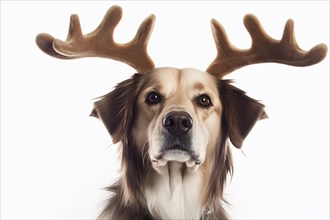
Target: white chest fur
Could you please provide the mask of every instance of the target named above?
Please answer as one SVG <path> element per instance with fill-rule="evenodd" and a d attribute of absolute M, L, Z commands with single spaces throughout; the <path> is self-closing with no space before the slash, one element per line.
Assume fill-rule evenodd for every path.
<path fill-rule="evenodd" d="M 188 168 L 183 172 L 183 168 L 184 164 L 176 162 L 171 162 L 167 164 L 167 166 L 163 167 L 153 187 L 146 191 L 146 197 L 149 210 L 155 216 L 162 219 L 199 219 L 202 212 L 201 202 L 202 180 L 200 172 L 198 170 L 194 171 Z"/>

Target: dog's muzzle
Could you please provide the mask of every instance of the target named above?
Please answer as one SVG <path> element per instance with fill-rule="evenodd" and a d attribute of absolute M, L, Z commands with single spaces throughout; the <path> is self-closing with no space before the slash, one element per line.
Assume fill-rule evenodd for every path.
<path fill-rule="evenodd" d="M 192 134 L 193 120 L 191 116 L 187 112 L 181 111 L 172 111 L 165 115 L 162 121 L 162 125 L 164 130 L 162 140 L 162 144 L 161 151 L 158 157 L 156 158 L 158 162 L 163 161 L 172 161 L 185 162 L 190 164 L 191 167 L 194 164 L 199 165 L 201 162 L 198 156 L 194 151 L 192 145 Z"/>

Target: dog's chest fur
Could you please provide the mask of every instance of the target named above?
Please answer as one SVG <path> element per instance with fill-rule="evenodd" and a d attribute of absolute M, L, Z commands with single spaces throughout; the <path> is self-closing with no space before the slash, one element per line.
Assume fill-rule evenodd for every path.
<path fill-rule="evenodd" d="M 167 166 L 162 168 L 156 181 L 146 192 L 146 198 L 148 207 L 153 216 L 163 219 L 199 219 L 202 212 L 201 202 L 202 180 L 200 172 L 186 169 L 182 163 L 174 162 L 169 162 Z"/>

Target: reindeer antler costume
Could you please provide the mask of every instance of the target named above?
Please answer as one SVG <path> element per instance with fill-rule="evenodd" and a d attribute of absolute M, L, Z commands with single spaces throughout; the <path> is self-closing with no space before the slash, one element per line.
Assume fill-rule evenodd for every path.
<path fill-rule="evenodd" d="M 114 59 L 129 64 L 140 74 L 150 74 L 157 69 L 147 52 L 147 46 L 155 21 L 155 16 L 151 15 L 144 20 L 133 39 L 129 43 L 123 44 L 115 43 L 113 37 L 114 29 L 121 19 L 122 11 L 120 7 L 114 6 L 109 9 L 100 25 L 92 32 L 86 35 L 82 34 L 79 20 L 77 15 L 71 15 L 69 32 L 66 41 L 58 40 L 47 34 L 41 34 L 37 36 L 36 41 L 39 48 L 49 55 L 61 59 L 73 59 L 85 57 L 101 57 Z M 308 51 L 300 49 L 295 39 L 292 19 L 286 23 L 282 39 L 276 40 L 267 35 L 254 15 L 245 15 L 244 23 L 252 39 L 252 45 L 250 49 L 244 50 L 234 47 L 230 42 L 222 26 L 215 20 L 211 21 L 212 30 L 218 52 L 216 58 L 207 69 L 205 74 L 210 74 L 219 79 L 241 67 L 252 64 L 268 62 L 280 63 L 295 66 L 307 66 L 315 64 L 324 59 L 327 53 L 327 46 L 323 44 L 317 45 Z M 129 203 L 129 199 L 134 200 L 141 195 L 141 191 L 134 193 L 123 189 L 132 182 L 123 180 L 109 188 L 124 196 L 118 196 L 111 200 L 107 211 L 116 213 L 109 216 L 126 219 L 131 218 L 152 219 L 156 217 L 146 209 L 146 200 L 140 199 L 139 208 L 131 206 L 121 213 L 116 209 L 121 209 Z M 215 174 L 221 178 L 221 183 L 214 182 L 206 194 L 204 213 L 200 219 L 215 218 L 228 218 L 222 208 L 217 208 L 218 200 L 217 195 L 222 198 L 224 181 L 227 173 L 232 171 L 232 165 L 230 160 L 224 160 L 223 164 L 228 168 L 223 171 L 216 171 Z M 229 137 L 235 147 L 240 148 L 243 140 L 257 120 L 267 117 L 263 110 L 263 105 L 259 103 L 257 111 L 248 116 L 244 115 L 227 122 L 229 127 L 239 119 L 243 120 L 246 125 L 238 131 L 229 131 Z M 129 91 L 123 91 L 126 85 L 132 86 L 132 81 L 125 81 L 119 84 L 121 91 L 111 94 L 104 99 L 114 99 L 119 102 L 122 96 L 130 96 Z M 115 142 L 122 141 L 125 146 L 129 140 L 119 137 L 115 127 L 128 127 L 126 122 L 121 124 L 106 125 Z M 97 101 L 92 115 L 102 119 L 109 116 L 104 114 L 100 108 L 101 102 Z M 185 113 L 174 116 L 185 122 L 184 129 L 190 129 L 192 125 Z M 128 178 L 141 170 L 129 170 L 135 167 L 125 167 L 123 172 L 127 172 L 125 178 Z M 121 116 L 122 112 L 111 112 L 117 122 L 119 117 L 129 117 L 129 113 Z M 207 96 L 202 96 L 201 101 L 203 106 L 209 101 Z M 233 104 L 239 105 L 243 102 L 255 102 L 251 99 L 246 99 Z M 153 102 L 158 99 L 157 94 L 148 101 Z M 245 93 L 238 89 L 233 92 L 239 95 Z M 143 180 L 139 179 L 137 184 L 139 188 Z M 200 165 L 201 161 L 195 159 L 196 165 Z M 130 152 L 123 153 L 123 157 L 127 156 Z M 104 210 L 101 217 L 107 216 Z M 216 191 L 215 196 L 210 189 Z M 226 95 L 232 98 L 232 93 Z M 254 118 L 244 120 L 250 116 Z M 129 101 L 134 101 L 132 96 Z M 168 126 L 164 121 L 164 127 Z M 123 203 L 122 198 L 127 199 Z"/>
<path fill-rule="evenodd" d="M 147 44 L 155 22 L 155 16 L 153 15 L 149 16 L 140 26 L 134 38 L 129 43 L 123 44 L 118 44 L 114 42 L 113 37 L 114 30 L 121 19 L 122 15 L 122 9 L 117 6 L 112 6 L 107 12 L 99 26 L 93 32 L 83 36 L 81 30 L 79 19 L 77 15 L 72 15 L 71 18 L 69 32 L 66 41 L 58 40 L 47 34 L 42 34 L 38 35 L 36 41 L 41 50 L 48 54 L 57 58 L 66 59 L 72 59 L 86 57 L 103 57 L 121 61 L 128 64 L 141 73 L 147 72 L 155 68 L 153 62 L 147 53 Z"/>
<path fill-rule="evenodd" d="M 85 57 L 101 57 L 108 58 L 124 62 L 131 66 L 140 73 L 145 73 L 155 68 L 154 64 L 147 52 L 147 44 L 153 28 L 156 19 L 154 15 L 147 17 L 140 26 L 133 40 L 126 44 L 118 44 L 114 42 L 113 37 L 114 30 L 122 16 L 122 9 L 118 6 L 113 6 L 107 12 L 99 26 L 92 32 L 86 35 L 82 35 L 79 19 L 77 15 L 72 15 L 70 23 L 69 32 L 66 41 L 61 41 L 47 34 L 39 34 L 35 40 L 40 49 L 51 56 L 62 59 L 73 59 Z M 307 66 L 315 64 L 323 60 L 327 53 L 327 46 L 324 44 L 320 44 L 307 51 L 300 49 L 295 39 L 293 20 L 288 20 L 285 27 L 282 39 L 279 41 L 272 38 L 265 33 L 258 20 L 254 15 L 249 14 L 244 17 L 244 23 L 252 38 L 252 47 L 248 50 L 243 50 L 235 48 L 230 42 L 223 27 L 214 18 L 211 22 L 212 30 L 218 53 L 217 57 L 205 71 L 221 78 L 238 68 L 252 64 L 270 62 L 281 63 L 294 66 Z"/>

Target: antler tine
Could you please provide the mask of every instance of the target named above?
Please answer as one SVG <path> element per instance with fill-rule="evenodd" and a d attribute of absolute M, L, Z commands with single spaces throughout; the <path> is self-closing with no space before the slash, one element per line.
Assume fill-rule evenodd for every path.
<path fill-rule="evenodd" d="M 109 43 L 113 46 L 114 42 L 113 37 L 113 33 L 115 28 L 121 19 L 122 15 L 122 11 L 120 7 L 114 6 L 108 10 L 99 26 L 92 32 L 84 36 L 81 31 L 81 27 L 78 15 L 71 15 L 70 19 L 70 23 L 68 35 L 66 41 L 63 41 L 58 39 L 54 40 L 53 45 L 54 50 L 63 55 L 74 58 L 78 58 L 90 56 L 99 56 L 103 57 L 108 58 L 107 50 L 104 50 Z"/>
<path fill-rule="evenodd" d="M 129 42 L 125 44 L 119 44 L 114 42 L 113 35 L 115 28 L 121 19 L 122 15 L 122 9 L 118 6 L 113 6 L 108 10 L 99 26 L 91 33 L 84 35 L 82 33 L 78 15 L 71 15 L 69 30 L 66 41 L 62 41 L 58 39 L 54 39 L 51 35 L 45 34 L 39 34 L 36 39 L 36 42 L 41 50 L 54 57 L 64 59 L 72 59 L 86 57 L 100 57 L 114 59 L 128 64 L 139 72 L 144 73 L 154 69 L 154 64 L 147 52 L 147 46 L 155 21 L 155 16 L 151 15 L 144 20 L 140 26 L 134 38 Z"/>
<path fill-rule="evenodd" d="M 237 62 L 237 65 L 233 65 L 236 60 L 234 57 L 237 50 L 238 53 L 238 50 L 231 44 L 223 27 L 219 22 L 212 18 L 211 22 L 211 26 L 213 35 L 217 50 L 217 55 L 215 59 L 211 64 L 206 71 L 221 78 L 228 72 L 230 72 L 239 67 Z M 228 62 L 229 59 L 232 62 Z"/>
<path fill-rule="evenodd" d="M 252 40 L 252 45 L 250 49 L 239 49 L 235 47 L 230 43 L 223 27 L 214 19 L 211 22 L 213 35 L 214 37 L 218 53 L 216 58 L 207 69 L 208 72 L 220 78 L 241 67 L 252 64 L 268 62 L 273 62 L 296 66 L 307 66 L 315 64 L 324 59 L 327 53 L 327 46 L 324 44 L 317 45 L 308 51 L 305 51 L 300 48 L 297 43 L 294 34 L 294 25 L 291 19 L 286 23 L 282 38 L 280 41 L 272 38 L 265 32 L 257 18 L 251 14 L 247 14 L 244 19 L 244 24 L 250 35 Z"/>

